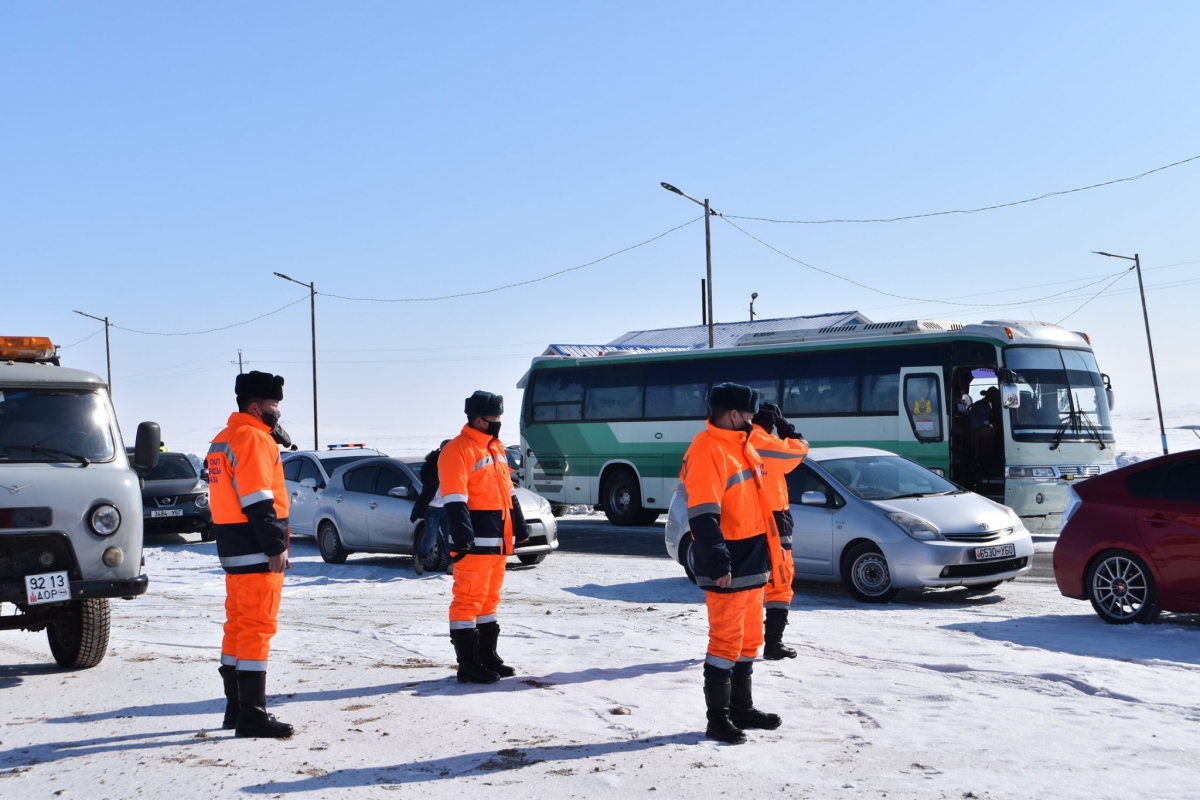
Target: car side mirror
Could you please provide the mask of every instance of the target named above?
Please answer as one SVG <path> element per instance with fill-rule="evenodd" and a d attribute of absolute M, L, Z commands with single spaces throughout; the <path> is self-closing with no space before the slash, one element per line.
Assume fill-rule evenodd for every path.
<path fill-rule="evenodd" d="M 201 481 L 205 482 L 209 482 L 210 476 L 209 469 L 206 467 L 201 469 L 200 473 L 200 477 Z"/>
<path fill-rule="evenodd" d="M 138 474 L 143 476 L 151 471 L 158 463 L 161 443 L 161 428 L 156 422 L 142 422 L 137 429 L 135 448 L 133 458 L 133 468 Z"/>
<path fill-rule="evenodd" d="M 1001 406 L 1004 408 L 1015 409 L 1020 407 L 1020 391 L 1018 385 L 1014 383 L 1005 383 L 1001 385 Z"/>
<path fill-rule="evenodd" d="M 824 493 L 817 491 L 806 491 L 801 494 L 800 502 L 802 505 L 817 506 L 827 506 L 828 500 Z"/>
<path fill-rule="evenodd" d="M 316 480 L 312 478 L 306 478 L 300 481 L 300 486 L 306 488 L 311 489 L 315 491 L 317 484 Z"/>
<path fill-rule="evenodd" d="M 392 487 L 388 492 L 388 496 L 396 498 L 407 498 L 409 495 L 409 490 L 407 486 Z"/>

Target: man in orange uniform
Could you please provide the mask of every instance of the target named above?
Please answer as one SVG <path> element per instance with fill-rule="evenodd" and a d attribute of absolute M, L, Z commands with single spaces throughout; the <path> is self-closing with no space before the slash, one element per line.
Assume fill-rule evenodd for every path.
<path fill-rule="evenodd" d="M 239 411 L 230 415 L 226 428 L 214 438 L 206 459 L 210 478 L 210 498 L 219 559 L 226 573 L 226 616 L 220 668 L 227 700 L 223 728 L 236 728 L 236 736 L 278 738 L 291 736 L 294 728 L 266 712 L 266 670 L 271 638 L 275 634 L 289 543 L 289 504 L 278 447 L 272 435 L 278 424 L 284 378 L 255 370 L 238 376 L 234 385 Z"/>
<path fill-rule="evenodd" d="M 530 536 L 511 480 L 505 448 L 498 437 L 504 408 L 502 396 L 478 390 L 464 402 L 468 420 L 459 435 L 444 446 L 437 464 L 453 563 L 453 597 L 449 610 L 450 634 L 458 662 L 457 681 L 468 683 L 491 683 L 516 673 L 497 655 L 496 646 L 500 630 L 496 617 L 508 555 L 513 552 L 515 543 L 524 543 Z"/>
<path fill-rule="evenodd" d="M 751 678 L 753 663 L 763 639 L 763 593 L 777 561 L 778 537 L 762 485 L 762 461 L 748 441 L 759 402 L 758 392 L 743 385 L 724 383 L 713 386 L 708 397 L 709 416 L 706 428 L 695 437 L 684 458 L 681 479 L 693 538 L 695 573 L 698 585 L 705 590 L 709 622 L 709 640 L 704 669 L 704 691 L 707 709 L 707 737 L 736 745 L 745 741 L 744 728 L 776 729 L 782 723 L 779 716 L 758 711 L 753 704 Z"/>
<path fill-rule="evenodd" d="M 764 660 L 778 660 L 797 657 L 796 650 L 782 644 L 783 633 L 788 623 L 788 614 L 793 595 L 792 583 L 795 573 L 792 549 L 793 518 L 791 514 L 786 475 L 799 466 L 808 452 L 808 446 L 792 425 L 785 420 L 778 405 L 763 403 L 753 419 L 754 426 L 749 441 L 764 462 L 763 487 L 778 529 L 781 548 L 781 579 L 771 581 L 765 591 Z"/>

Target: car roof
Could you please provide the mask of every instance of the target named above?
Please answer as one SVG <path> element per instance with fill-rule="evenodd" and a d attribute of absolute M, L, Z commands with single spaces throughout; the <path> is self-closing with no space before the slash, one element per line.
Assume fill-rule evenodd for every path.
<path fill-rule="evenodd" d="M 848 446 L 838 447 L 819 447 L 811 448 L 807 458 L 813 461 L 819 462 L 836 459 L 858 457 L 881 456 L 896 456 L 894 452 L 876 448 Z"/>
<path fill-rule="evenodd" d="M 411 466 L 406 463 L 403 459 L 394 457 L 382 456 L 361 459 L 348 464 L 343 465 L 334 470 L 330 477 L 332 479 L 347 470 L 360 468 L 366 466 L 382 464 L 388 463 L 407 466 L 412 471 Z"/>
<path fill-rule="evenodd" d="M 285 458 L 300 455 L 308 455 L 321 460 L 329 458 L 341 458 L 353 455 L 359 455 L 365 458 L 370 457 L 385 457 L 387 455 L 378 450 L 370 448 L 346 448 L 342 449 L 320 451 L 308 450 L 294 451 L 285 454 Z"/>

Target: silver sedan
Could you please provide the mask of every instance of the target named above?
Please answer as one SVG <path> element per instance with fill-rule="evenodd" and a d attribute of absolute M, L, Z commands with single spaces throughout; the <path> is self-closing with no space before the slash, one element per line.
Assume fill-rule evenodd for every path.
<path fill-rule="evenodd" d="M 328 486 L 321 494 L 314 521 L 319 549 L 324 560 L 330 563 L 343 563 L 349 554 L 355 552 L 413 554 L 423 528 L 423 521 L 410 522 L 410 514 L 422 487 L 414 465 L 397 458 L 365 458 L 338 468 L 330 477 Z M 549 553 L 558 548 L 557 525 L 547 500 L 525 489 L 517 488 L 516 493 L 530 530 L 529 544 L 517 548 L 515 555 L 524 565 L 540 564 Z M 428 571 L 444 570 L 449 558 L 444 542 L 438 539 L 423 562 Z"/>
<path fill-rule="evenodd" d="M 966 586 L 981 594 L 1031 570 L 1033 551 L 1031 536 L 1013 510 L 962 488 L 917 464 L 887 451 L 859 447 L 813 448 L 805 462 L 787 477 L 794 521 L 793 550 L 797 580 L 841 581 L 852 596 L 865 603 L 887 603 L 903 588 Z M 665 535 L 667 551 L 694 581 L 694 561 L 686 505 L 677 492 L 671 501 Z"/>

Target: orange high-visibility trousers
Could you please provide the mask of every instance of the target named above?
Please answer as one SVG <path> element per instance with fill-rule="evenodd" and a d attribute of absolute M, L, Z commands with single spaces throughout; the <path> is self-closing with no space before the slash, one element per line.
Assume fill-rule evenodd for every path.
<path fill-rule="evenodd" d="M 450 630 L 476 627 L 476 625 L 495 621 L 496 611 L 498 607 L 506 568 L 507 556 L 498 554 L 468 554 L 454 564 L 452 598 L 449 612 Z"/>
<path fill-rule="evenodd" d="M 723 669 L 730 669 L 739 660 L 752 660 L 757 657 L 764 640 L 763 621 L 764 588 L 727 593 L 705 592 L 709 621 L 709 640 L 706 664 Z"/>
<path fill-rule="evenodd" d="M 226 616 L 221 661 L 222 665 L 231 665 L 242 671 L 265 671 L 270 649 L 270 640 L 277 630 L 277 620 L 284 579 L 283 573 L 226 574 Z"/>
<path fill-rule="evenodd" d="M 789 608 L 794 594 L 792 584 L 795 574 L 795 570 L 792 550 L 788 549 L 782 551 L 783 558 L 781 564 L 784 580 L 777 585 L 773 583 L 766 585 L 764 603 L 766 608 Z"/>

